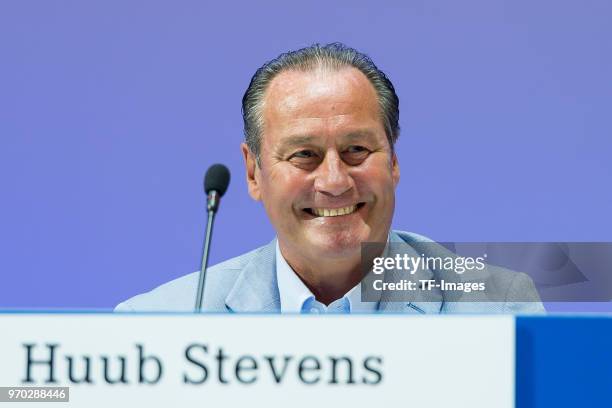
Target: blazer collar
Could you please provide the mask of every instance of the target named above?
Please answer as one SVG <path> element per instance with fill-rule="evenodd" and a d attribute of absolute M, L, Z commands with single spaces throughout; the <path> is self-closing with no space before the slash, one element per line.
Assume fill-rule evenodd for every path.
<path fill-rule="evenodd" d="M 276 275 L 276 262 L 275 258 L 276 238 L 272 242 L 258 249 L 246 265 L 239 274 L 225 301 L 227 309 L 232 312 L 251 312 L 280 313 L 280 298 Z"/>
<path fill-rule="evenodd" d="M 409 297 L 404 293 L 399 293 L 394 296 L 394 293 L 384 292 L 379 303 L 379 311 L 385 313 L 431 314 L 436 314 L 440 313 L 443 298 L 440 289 L 436 290 L 419 290 L 409 293 Z M 397 245 L 390 245 L 388 257 L 393 257 L 397 254 L 403 255 L 405 251 L 397 251 L 400 243 L 402 250 L 407 249 L 409 256 L 414 256 L 418 257 L 419 255 L 412 245 L 400 237 L 395 231 L 391 231 L 389 243 Z M 434 279 L 434 275 L 432 271 L 428 269 L 421 269 L 412 277 L 413 281 Z M 400 278 L 397 271 L 393 270 L 385 273 L 382 280 L 389 282 L 398 282 Z"/>
<path fill-rule="evenodd" d="M 251 312 L 280 313 L 280 297 L 276 275 L 276 238 L 272 242 L 258 249 L 240 273 L 225 300 L 226 307 L 232 312 Z M 383 295 L 379 303 L 378 310 L 385 313 L 404 313 L 431 314 L 439 313 L 442 305 L 442 294 L 438 291 L 426 291 L 422 290 L 414 292 L 411 297 L 402 301 L 395 300 L 391 296 Z M 406 247 L 410 245 L 395 232 L 391 230 L 390 237 L 390 243 L 401 243 Z M 429 270 L 423 270 L 413 277 L 417 279 L 433 279 L 433 273 Z M 384 281 L 395 281 L 395 270 L 385 273 Z M 388 256 L 394 256 L 397 252 L 392 244 Z M 415 256 L 419 255 L 410 247 Z"/>

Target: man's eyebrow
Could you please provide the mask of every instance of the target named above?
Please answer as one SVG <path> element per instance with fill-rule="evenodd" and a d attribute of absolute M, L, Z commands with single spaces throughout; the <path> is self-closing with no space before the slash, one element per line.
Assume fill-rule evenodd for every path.
<path fill-rule="evenodd" d="M 282 141 L 279 146 L 279 150 L 284 150 L 308 144 L 312 144 L 316 137 L 309 135 L 297 135 L 295 136 L 291 136 L 287 138 Z"/>
<path fill-rule="evenodd" d="M 281 141 L 276 151 L 283 151 L 302 146 L 315 144 L 315 143 L 319 138 L 312 135 L 293 135 L 295 136 L 290 136 Z M 375 139 L 376 135 L 375 132 L 368 130 L 360 130 L 347 133 L 340 138 L 343 142 L 348 143 L 365 139 L 368 140 Z"/>
<path fill-rule="evenodd" d="M 351 142 L 366 139 L 371 139 L 376 137 L 374 136 L 376 136 L 374 132 L 369 130 L 361 130 L 357 131 L 351 132 L 345 135 L 342 139 L 347 142 Z"/>

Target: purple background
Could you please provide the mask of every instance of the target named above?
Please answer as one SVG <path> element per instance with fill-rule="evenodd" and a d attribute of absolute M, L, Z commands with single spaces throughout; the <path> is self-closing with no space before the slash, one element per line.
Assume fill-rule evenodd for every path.
<path fill-rule="evenodd" d="M 242 139 L 240 99 L 256 67 L 281 52 L 317 42 L 342 41 L 365 52 L 390 76 L 400 96 L 402 135 L 397 147 L 402 171 L 394 227 L 423 234 L 439 241 L 612 241 L 612 114 L 612 3 L 608 1 L 354 1 L 228 1 L 210 4 L 200 1 L 2 1 L 0 5 L 0 171 L 2 195 L 0 203 L 0 308 L 111 308 L 120 301 L 198 268 L 205 218 L 201 184 L 204 171 L 211 163 L 224 162 L 234 175 L 217 220 L 211 261 L 215 263 L 269 242 L 275 236 L 262 208 L 247 195 L 239 146 Z M 549 304 L 551 310 L 612 310 L 608 304 Z"/>

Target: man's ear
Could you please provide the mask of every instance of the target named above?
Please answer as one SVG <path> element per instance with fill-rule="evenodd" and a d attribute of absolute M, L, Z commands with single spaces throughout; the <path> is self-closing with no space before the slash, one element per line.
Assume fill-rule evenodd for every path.
<path fill-rule="evenodd" d="M 259 178 L 259 168 L 255 156 L 246 144 L 242 142 L 241 148 L 245 162 L 246 174 L 246 178 L 249 194 L 254 200 L 259 201 L 261 196 L 260 188 L 258 180 Z"/>
<path fill-rule="evenodd" d="M 392 153 L 391 164 L 392 177 L 394 184 L 396 188 L 398 184 L 400 179 L 400 169 L 399 164 L 396 153 L 394 152 Z"/>

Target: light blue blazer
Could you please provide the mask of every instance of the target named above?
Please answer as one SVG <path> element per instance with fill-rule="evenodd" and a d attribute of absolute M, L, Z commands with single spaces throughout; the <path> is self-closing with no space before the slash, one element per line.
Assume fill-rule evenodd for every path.
<path fill-rule="evenodd" d="M 203 305 L 203 311 L 214 312 L 255 312 L 280 313 L 280 298 L 276 275 L 276 240 L 269 244 L 211 267 L 207 271 L 205 290 Z M 422 314 L 465 313 L 505 313 L 518 314 L 543 313 L 544 309 L 532 280 L 525 274 L 496 267 L 488 267 L 486 272 L 488 283 L 502 293 L 502 301 L 488 302 L 478 298 L 479 294 L 475 292 L 468 293 L 460 301 L 439 290 L 429 290 L 415 291 L 412 299 L 397 301 L 383 297 L 378 303 L 378 312 Z M 146 293 L 135 296 L 121 303 L 116 307 L 115 311 L 175 311 L 186 312 L 193 311 L 198 281 L 198 272 L 194 272 L 164 284 Z M 392 230 L 389 242 L 406 243 L 420 252 L 426 250 L 431 252 L 433 241 L 413 233 Z M 426 270 L 420 271 L 416 279 L 446 279 L 439 271 Z M 440 245 L 433 245 L 442 252 L 446 250 Z M 511 299 L 522 299 L 518 303 Z M 424 243 L 428 244 L 424 247 L 418 247 Z"/>

